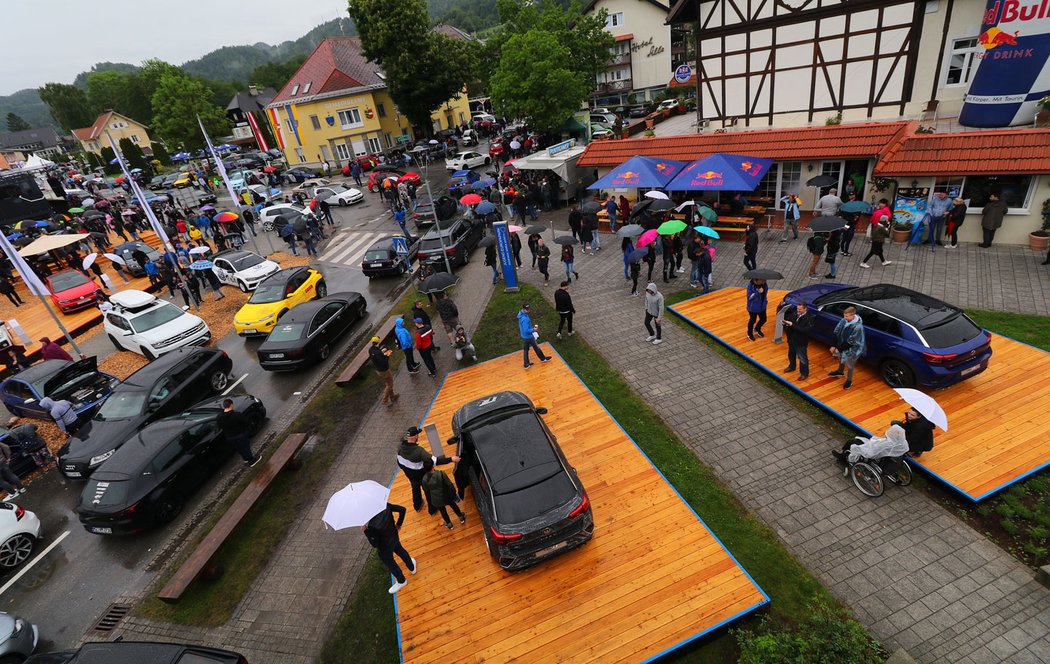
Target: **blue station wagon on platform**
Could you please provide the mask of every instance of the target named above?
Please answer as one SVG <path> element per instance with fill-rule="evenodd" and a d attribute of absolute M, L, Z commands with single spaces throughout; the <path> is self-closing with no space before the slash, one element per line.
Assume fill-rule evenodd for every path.
<path fill-rule="evenodd" d="M 111 395 L 113 387 L 120 383 L 118 379 L 97 369 L 97 358 L 90 357 L 75 362 L 57 359 L 44 361 L 31 366 L 0 383 L 0 397 L 8 411 L 14 416 L 25 416 L 50 420 L 49 412 L 38 404 L 42 398 L 49 397 L 56 401 L 65 399 L 71 402 L 78 416 L 90 417 L 101 403 Z"/>
<path fill-rule="evenodd" d="M 798 289 L 787 294 L 781 304 L 807 303 L 815 316 L 812 338 L 827 345 L 833 344 L 835 327 L 847 307 L 854 306 L 863 321 L 867 347 L 862 359 L 877 368 L 884 381 L 892 387 L 943 388 L 979 374 L 987 368 L 992 354 L 990 333 L 978 326 L 959 308 L 929 296 L 893 284 L 879 284 L 863 287 L 840 284 L 819 284 Z"/>

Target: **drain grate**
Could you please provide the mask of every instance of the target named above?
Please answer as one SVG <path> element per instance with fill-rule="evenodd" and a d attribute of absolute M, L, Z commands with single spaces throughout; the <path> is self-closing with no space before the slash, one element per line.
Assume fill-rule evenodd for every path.
<path fill-rule="evenodd" d="M 112 604 L 104 613 L 100 619 L 93 625 L 90 631 L 105 634 L 109 633 L 116 627 L 129 612 L 131 607 L 123 604 Z"/>

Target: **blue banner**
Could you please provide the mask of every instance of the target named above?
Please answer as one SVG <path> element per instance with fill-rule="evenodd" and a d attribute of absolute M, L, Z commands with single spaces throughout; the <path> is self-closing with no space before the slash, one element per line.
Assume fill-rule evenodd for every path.
<path fill-rule="evenodd" d="M 506 291 L 517 291 L 519 287 L 516 271 L 516 264 L 511 245 L 508 229 L 508 222 L 502 221 L 492 223 L 492 227 L 497 243 L 497 251 L 502 267 Z"/>

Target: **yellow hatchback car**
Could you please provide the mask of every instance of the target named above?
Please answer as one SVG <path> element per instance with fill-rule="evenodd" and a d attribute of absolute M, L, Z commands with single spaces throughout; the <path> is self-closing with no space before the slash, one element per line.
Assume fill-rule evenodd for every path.
<path fill-rule="evenodd" d="M 187 172 L 182 172 L 177 179 L 173 183 L 174 188 L 182 188 L 191 185 L 193 180 L 191 173 Z"/>
<path fill-rule="evenodd" d="M 326 297 L 327 287 L 322 273 L 309 267 L 297 267 L 279 270 L 263 280 L 252 294 L 249 300 L 236 314 L 234 322 L 236 333 L 241 336 L 265 336 L 270 332 L 276 323 L 288 310 L 305 301 Z"/>

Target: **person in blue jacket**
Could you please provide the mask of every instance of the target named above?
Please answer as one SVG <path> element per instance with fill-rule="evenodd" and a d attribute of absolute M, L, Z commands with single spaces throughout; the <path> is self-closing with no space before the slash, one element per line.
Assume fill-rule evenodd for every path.
<path fill-rule="evenodd" d="M 749 316 L 747 331 L 748 340 L 755 341 L 755 336 L 764 337 L 762 327 L 767 319 L 766 311 L 768 304 L 768 287 L 765 280 L 753 279 L 749 282 L 746 290 L 747 300 L 746 306 Z"/>
<path fill-rule="evenodd" d="M 541 362 L 548 362 L 551 358 L 544 355 L 536 340 L 538 336 L 538 325 L 534 325 L 531 319 L 530 312 L 530 305 L 525 303 L 517 315 L 519 327 L 519 333 L 523 341 L 523 350 L 524 368 L 527 369 L 532 366 L 529 353 L 530 348 L 534 349 Z"/>
<path fill-rule="evenodd" d="M 414 345 L 413 334 L 405 327 L 403 317 L 398 317 L 395 322 L 395 333 L 398 345 L 405 355 L 407 367 L 410 374 L 417 374 L 419 371 L 419 366 L 415 359 L 413 351 Z"/>

